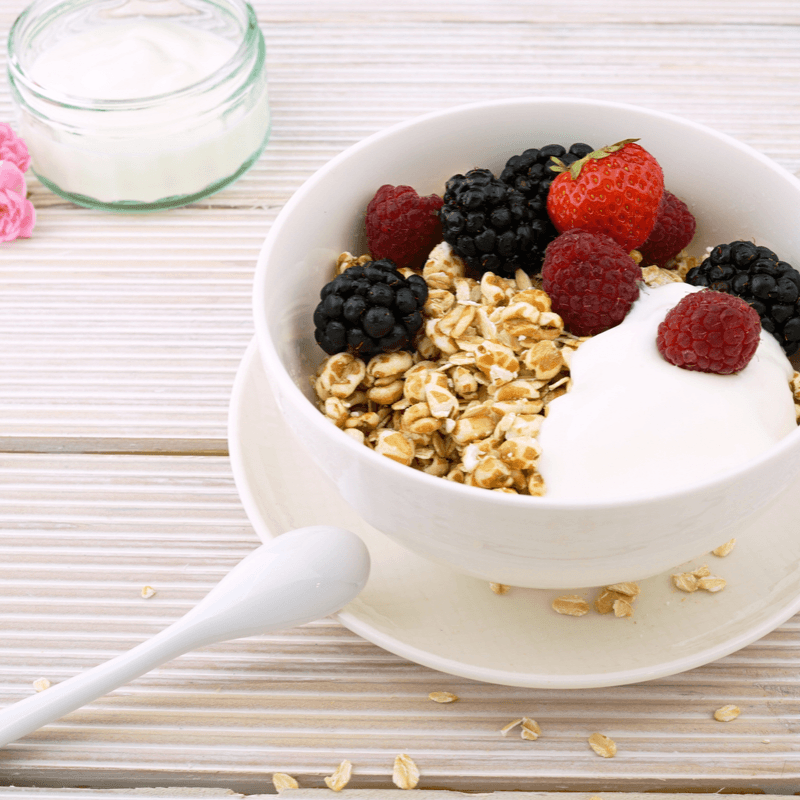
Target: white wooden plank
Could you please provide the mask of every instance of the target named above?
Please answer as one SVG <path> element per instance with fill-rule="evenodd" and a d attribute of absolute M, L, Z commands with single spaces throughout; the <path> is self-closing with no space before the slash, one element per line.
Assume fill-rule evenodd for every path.
<path fill-rule="evenodd" d="M 22 786 L 85 786 L 95 789 L 146 786 L 218 787 L 249 793 L 271 791 L 271 772 L 288 771 L 307 789 L 325 789 L 323 781 L 345 757 L 354 763 L 353 789 L 390 789 L 391 764 L 398 753 L 409 752 L 423 772 L 420 788 L 580 791 L 680 789 L 792 791 L 800 779 L 800 616 L 745 650 L 686 674 L 644 684 L 598 690 L 553 691 L 494 686 L 435 672 L 383 651 L 327 619 L 287 631 L 207 647 L 181 657 L 0 751 L 0 782 Z M 191 608 L 257 542 L 238 501 L 226 458 L 5 454 L 0 462 L 0 706 L 29 696 L 38 677 L 56 683 L 124 651 L 158 632 Z M 500 728 L 521 715 L 536 718 L 544 733 L 537 742 L 500 736 Z M 614 759 L 600 759 L 588 748 L 587 737 L 598 729 L 615 739 L 620 750 Z M 715 722 L 712 711 L 734 701 L 743 711 L 734 723 Z M 429 691 L 453 691 L 461 700 L 445 707 L 428 700 Z M 140 597 L 145 584 L 157 590 L 150 600 Z"/>

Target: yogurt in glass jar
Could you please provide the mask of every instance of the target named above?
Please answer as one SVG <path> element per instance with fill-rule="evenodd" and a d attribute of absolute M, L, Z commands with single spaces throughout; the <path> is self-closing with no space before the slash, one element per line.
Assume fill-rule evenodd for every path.
<path fill-rule="evenodd" d="M 83 206 L 114 210 L 146 211 L 180 206 L 208 196 L 239 177 L 257 160 L 266 145 L 270 128 L 264 41 L 251 5 L 241 0 L 37 0 L 16 19 L 9 36 L 9 81 L 17 113 L 16 126 L 31 154 L 33 170 L 42 183 L 58 194 Z"/>

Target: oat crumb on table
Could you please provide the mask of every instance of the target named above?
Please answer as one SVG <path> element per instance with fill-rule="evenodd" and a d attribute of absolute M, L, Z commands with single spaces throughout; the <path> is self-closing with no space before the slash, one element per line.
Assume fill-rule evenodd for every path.
<path fill-rule="evenodd" d="M 530 718 L 524 717 L 521 721 L 521 739 L 534 740 L 538 739 L 542 732 L 541 728 L 537 722 Z"/>
<path fill-rule="evenodd" d="M 32 685 L 36 692 L 40 692 L 48 689 L 52 685 L 50 681 L 46 678 L 43 677 L 36 680 L 34 680 Z"/>
<path fill-rule="evenodd" d="M 615 756 L 617 752 L 617 747 L 615 742 L 611 739 L 603 734 L 598 732 L 591 735 L 588 740 L 589 745 L 596 754 L 604 758 L 611 758 Z"/>
<path fill-rule="evenodd" d="M 429 693 L 428 698 L 434 702 L 441 704 L 447 704 L 458 701 L 459 697 L 451 692 L 441 691 L 436 691 Z"/>
<path fill-rule="evenodd" d="M 339 765 L 332 775 L 324 777 L 324 782 L 329 789 L 337 792 L 342 790 L 349 783 L 352 773 L 352 763 L 345 759 Z"/>
<path fill-rule="evenodd" d="M 502 728 L 500 730 L 501 735 L 505 737 L 509 732 L 522 723 L 524 718 L 518 718 L 507 724 Z"/>
<path fill-rule="evenodd" d="M 719 708 L 715 711 L 713 716 L 717 721 L 726 722 L 736 719 L 740 714 L 740 709 L 735 705 L 729 704 Z"/>
<path fill-rule="evenodd" d="M 399 789 L 414 789 L 417 785 L 419 781 L 420 775 L 419 769 L 413 760 L 406 754 L 400 754 L 395 758 L 392 777 L 393 782 Z"/>
<path fill-rule="evenodd" d="M 278 793 L 288 789 L 295 789 L 299 788 L 299 785 L 295 778 L 285 773 L 277 772 L 272 775 L 272 782 L 274 787 Z"/>
<path fill-rule="evenodd" d="M 142 588 L 141 592 L 141 596 L 145 599 L 149 599 L 156 595 L 156 591 L 151 586 L 147 585 Z"/>

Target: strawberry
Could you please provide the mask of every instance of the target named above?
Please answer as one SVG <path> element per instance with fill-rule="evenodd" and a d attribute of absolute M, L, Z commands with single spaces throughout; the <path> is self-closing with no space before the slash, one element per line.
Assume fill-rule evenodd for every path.
<path fill-rule="evenodd" d="M 633 140 L 624 140 L 593 152 L 569 166 L 561 165 L 561 170 L 551 185 L 547 201 L 547 211 L 558 232 L 579 229 L 610 236 L 628 252 L 646 241 L 654 226 L 664 190 L 663 172 L 655 158 Z"/>

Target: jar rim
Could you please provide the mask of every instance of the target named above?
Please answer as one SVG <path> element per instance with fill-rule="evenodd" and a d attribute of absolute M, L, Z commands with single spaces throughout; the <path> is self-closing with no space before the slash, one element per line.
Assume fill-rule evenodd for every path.
<path fill-rule="evenodd" d="M 236 50 L 222 65 L 200 80 L 175 90 L 153 95 L 119 99 L 91 98 L 59 91 L 48 91 L 46 87 L 33 80 L 21 63 L 17 47 L 18 41 L 26 23 L 40 16 L 45 7 L 57 13 L 59 8 L 73 5 L 72 0 L 35 0 L 21 12 L 12 25 L 7 38 L 8 69 L 9 78 L 40 99 L 54 103 L 66 108 L 89 111 L 127 111 L 158 106 L 191 96 L 201 94 L 218 86 L 238 72 L 262 37 L 254 9 L 247 0 L 199 0 L 211 6 L 227 5 L 243 13 L 243 35 Z M 84 4 L 89 6 L 92 0 Z"/>

